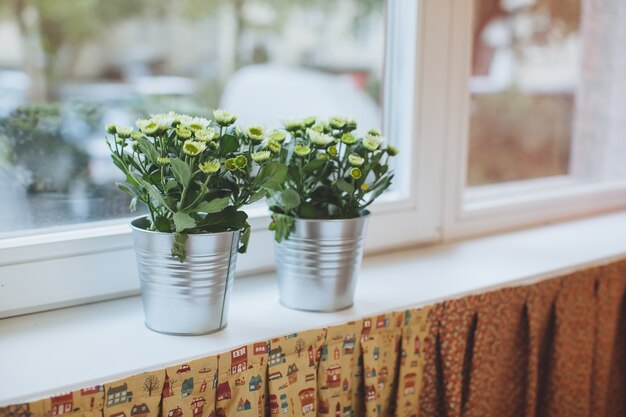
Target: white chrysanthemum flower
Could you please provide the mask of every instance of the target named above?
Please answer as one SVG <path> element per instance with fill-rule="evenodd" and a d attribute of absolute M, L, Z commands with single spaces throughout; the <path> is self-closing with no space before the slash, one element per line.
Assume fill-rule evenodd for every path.
<path fill-rule="evenodd" d="M 346 124 L 346 118 L 338 116 L 331 116 L 329 120 L 329 125 L 334 129 L 342 129 Z"/>
<path fill-rule="evenodd" d="M 128 126 L 117 126 L 116 130 L 118 135 L 123 138 L 127 138 L 130 137 L 133 132 L 133 128 Z"/>
<path fill-rule="evenodd" d="M 270 135 L 270 140 L 280 143 L 284 141 L 286 138 L 286 134 L 283 132 L 278 130 L 274 130 Z"/>
<path fill-rule="evenodd" d="M 257 152 L 251 153 L 251 157 L 253 161 L 258 163 L 266 161 L 270 158 L 272 152 L 268 151 L 259 151 Z"/>
<path fill-rule="evenodd" d="M 369 134 L 367 134 L 365 138 L 364 138 L 362 142 L 364 147 L 368 150 L 372 152 L 379 148 L 382 143 L 384 142 L 385 138 L 381 136 L 373 136 Z"/>
<path fill-rule="evenodd" d="M 200 141 L 207 142 L 212 141 L 218 135 L 214 128 L 210 127 L 206 128 L 208 129 L 203 130 L 199 130 L 195 132 L 195 138 Z"/>
<path fill-rule="evenodd" d="M 139 131 L 133 131 L 130 136 L 132 140 L 133 139 L 136 140 L 140 138 L 144 137 L 143 133 Z"/>
<path fill-rule="evenodd" d="M 179 124 L 176 128 L 176 132 L 177 136 L 183 139 L 189 139 L 192 135 L 192 130 L 188 127 L 182 124 Z"/>
<path fill-rule="evenodd" d="M 245 132 L 248 137 L 249 138 L 254 141 L 258 141 L 259 142 L 264 140 L 265 136 L 265 129 L 261 126 L 257 124 L 256 124 L 248 126 Z"/>
<path fill-rule="evenodd" d="M 372 128 L 367 131 L 367 133 L 368 135 L 373 136 L 381 136 L 382 134 L 380 130 L 378 129 Z"/>
<path fill-rule="evenodd" d="M 210 160 L 212 161 L 207 161 L 203 163 L 201 163 L 197 166 L 201 169 L 200 170 L 207 174 L 211 174 L 217 172 L 220 168 L 221 164 L 219 160 Z"/>
<path fill-rule="evenodd" d="M 348 157 L 348 162 L 353 166 L 361 166 L 364 162 L 365 161 L 364 158 L 358 155 L 354 154 L 350 154 Z"/>
<path fill-rule="evenodd" d="M 152 135 L 156 133 L 159 129 L 159 125 L 158 122 L 152 119 L 137 119 L 136 124 L 137 128 L 142 132 L 147 135 Z"/>
<path fill-rule="evenodd" d="M 334 137 L 326 134 L 315 131 L 311 129 L 307 129 L 307 133 L 312 143 L 319 146 L 326 146 L 335 141 Z"/>
<path fill-rule="evenodd" d="M 286 130 L 292 132 L 296 131 L 302 128 L 303 126 L 303 121 L 300 119 L 289 119 L 285 120 L 282 120 L 282 123 Z"/>
<path fill-rule="evenodd" d="M 210 120 L 200 117 L 193 117 L 186 126 L 194 132 L 207 129 L 208 128 L 210 124 Z"/>
<path fill-rule="evenodd" d="M 160 130 L 165 130 L 170 129 L 180 116 L 174 112 L 167 112 L 169 113 L 157 114 L 151 115 L 151 119 L 157 123 Z"/>
<path fill-rule="evenodd" d="M 275 153 L 279 153 L 281 151 L 282 147 L 282 146 L 280 143 L 273 140 L 270 140 L 267 145 L 268 148 L 271 152 Z"/>
<path fill-rule="evenodd" d="M 302 157 L 307 156 L 309 153 L 310 155 L 311 150 L 308 146 L 300 144 L 297 144 L 294 148 L 294 152 L 297 156 Z"/>
<path fill-rule="evenodd" d="M 196 156 L 203 152 L 206 148 L 206 143 L 204 142 L 190 140 L 186 140 L 183 144 L 183 152 L 190 156 Z"/>
<path fill-rule="evenodd" d="M 231 125 L 237 120 L 237 116 L 230 112 L 222 109 L 218 109 L 213 112 L 215 121 L 221 126 L 226 127 Z"/>

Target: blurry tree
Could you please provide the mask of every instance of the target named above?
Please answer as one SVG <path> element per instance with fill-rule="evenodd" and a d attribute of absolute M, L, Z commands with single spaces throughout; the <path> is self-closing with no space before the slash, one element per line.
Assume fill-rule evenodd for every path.
<path fill-rule="evenodd" d="M 563 37 L 579 30 L 580 25 L 582 2 L 586 0 L 530 0 L 527 5 L 509 10 L 505 7 L 505 0 L 474 0 L 473 47 L 472 71 L 473 75 L 486 75 L 493 55 L 493 50 L 481 40 L 484 29 L 492 22 L 498 19 L 511 18 L 518 14 L 529 14 L 537 16 L 545 16 L 549 17 L 550 25 L 540 27 L 536 26 L 533 36 L 545 39 L 548 35 L 557 34 Z"/>
<path fill-rule="evenodd" d="M 59 88 L 63 75 L 71 69 L 85 41 L 96 38 L 103 32 L 121 22 L 141 16 L 151 16 L 163 18 L 172 13 L 179 13 L 189 19 L 199 19 L 214 15 L 225 7 L 231 8 L 235 16 L 235 46 L 241 45 L 242 34 L 249 28 L 256 24 L 246 16 L 246 7 L 251 4 L 268 4 L 276 11 L 277 23 L 272 26 L 277 30 L 294 7 L 336 7 L 335 2 L 327 0 L 189 0 L 3 0 L 0 4 L 0 18 L 8 16 L 15 19 L 25 43 L 25 67 L 31 79 L 30 100 L 36 102 L 54 101 L 58 98 Z M 384 5 L 384 0 L 352 0 L 358 3 L 362 13 Z M 234 67 L 239 69 L 243 64 L 240 55 L 236 53 Z"/>

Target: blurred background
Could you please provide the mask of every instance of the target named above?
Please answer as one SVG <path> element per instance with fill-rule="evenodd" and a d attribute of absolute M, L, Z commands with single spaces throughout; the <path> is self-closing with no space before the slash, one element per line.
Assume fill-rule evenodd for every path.
<path fill-rule="evenodd" d="M 211 118 L 212 110 L 220 106 L 236 113 L 243 124 L 254 122 L 277 128 L 283 118 L 317 115 L 324 117 L 336 114 L 356 117 L 362 128 L 381 127 L 381 89 L 385 37 L 383 0 L 310 0 L 294 2 L 287 0 L 7 0 L 0 2 L 0 180 L 3 203 L 0 207 L 0 235 L 7 236 L 39 228 L 129 216 L 126 197 L 112 185 L 119 175 L 109 158 L 102 127 L 107 123 L 134 125 L 135 118 L 172 110 Z"/>
<path fill-rule="evenodd" d="M 172 110 L 206 117 L 218 106 L 237 113 L 243 125 L 252 121 L 276 128 L 282 118 L 315 114 L 323 117 L 335 114 L 356 117 L 362 129 L 381 126 L 382 112 L 381 94 L 385 55 L 385 2 L 381 0 L 72 0 L 3 0 L 0 6 L 0 180 L 3 203 L 0 207 L 0 236 L 5 237 L 47 227 L 83 223 L 129 216 L 126 197 L 112 186 L 118 178 L 104 141 L 103 125 L 110 122 L 132 125 L 137 117 Z M 470 95 L 469 146 L 467 184 L 477 186 L 569 174 L 572 130 L 581 65 L 581 0 L 475 0 Z M 399 145 L 410 138 L 391 138 Z"/>

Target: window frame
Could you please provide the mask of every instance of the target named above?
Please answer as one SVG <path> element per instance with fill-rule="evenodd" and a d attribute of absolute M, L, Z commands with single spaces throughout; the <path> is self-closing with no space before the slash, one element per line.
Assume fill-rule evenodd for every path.
<path fill-rule="evenodd" d="M 365 248 L 366 253 L 380 252 L 416 244 L 440 240 L 441 198 L 431 198 L 441 192 L 441 176 L 436 174 L 441 164 L 442 143 L 425 140 L 433 126 L 420 120 L 421 98 L 434 92 L 421 93 L 429 88 L 422 78 L 428 71 L 422 56 L 424 45 L 423 32 L 417 29 L 426 23 L 423 7 L 426 2 L 421 1 L 387 0 L 385 13 L 386 29 L 384 66 L 383 131 L 390 141 L 402 149 L 397 159 L 397 175 L 393 189 L 373 204 Z M 138 294 L 139 289 L 131 231 L 126 218 L 64 227 L 54 231 L 41 230 L 31 235 L 0 239 L 0 318 Z M 268 209 L 261 207 L 254 207 L 248 210 L 252 230 L 251 243 L 247 254 L 238 256 L 237 276 L 256 274 L 274 269 L 272 235 L 267 229 L 270 219 Z"/>
<path fill-rule="evenodd" d="M 432 15 L 428 17 L 436 20 L 441 28 L 439 36 L 444 37 L 448 48 L 447 53 L 437 65 L 446 73 L 446 82 L 439 84 L 441 91 L 446 91 L 447 118 L 438 130 L 441 140 L 446 143 L 444 162 L 445 165 L 443 240 L 452 240 L 534 226 L 626 209 L 626 180 L 596 181 L 571 174 L 567 175 L 467 188 L 466 179 L 468 156 L 470 91 L 468 81 L 471 75 L 472 29 L 474 1 L 436 0 L 425 0 L 440 9 L 439 17 Z M 432 61 L 435 56 L 425 57 Z"/>

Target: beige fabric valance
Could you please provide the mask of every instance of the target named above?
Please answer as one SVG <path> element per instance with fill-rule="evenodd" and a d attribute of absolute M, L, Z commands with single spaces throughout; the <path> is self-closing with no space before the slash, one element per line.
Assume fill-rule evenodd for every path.
<path fill-rule="evenodd" d="M 426 307 L 388 313 L 322 329 L 310 330 L 273 339 L 254 342 L 229 351 L 162 369 L 28 403 L 0 408 L 0 417 L 175 417 L 326 416 L 330 417 L 497 416 L 626 416 L 626 260 L 527 286 L 515 287 L 449 301 Z"/>

